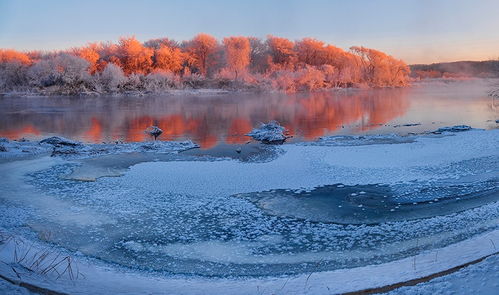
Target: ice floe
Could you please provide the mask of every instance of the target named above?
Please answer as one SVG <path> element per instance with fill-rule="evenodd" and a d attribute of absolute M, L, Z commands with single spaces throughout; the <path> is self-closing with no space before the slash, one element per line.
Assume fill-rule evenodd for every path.
<path fill-rule="evenodd" d="M 459 132 L 468 131 L 472 129 L 472 127 L 468 125 L 456 125 L 454 126 L 446 127 L 442 127 L 433 132 L 434 133 L 453 132 Z"/>

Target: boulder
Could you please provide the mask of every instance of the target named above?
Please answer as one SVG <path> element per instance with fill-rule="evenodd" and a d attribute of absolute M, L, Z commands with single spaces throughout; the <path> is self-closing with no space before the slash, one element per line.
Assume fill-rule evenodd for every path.
<path fill-rule="evenodd" d="M 79 142 L 73 141 L 62 137 L 54 136 L 41 140 L 40 143 L 43 144 L 50 144 L 56 146 L 66 146 L 73 147 L 79 146 L 83 145 Z"/>
<path fill-rule="evenodd" d="M 246 134 L 246 135 L 251 137 L 256 140 L 260 141 L 264 143 L 281 143 L 285 141 L 287 137 L 285 136 L 286 129 L 282 126 L 276 121 L 271 121 L 265 124 L 263 123 L 257 128 L 253 129 L 250 133 Z"/>

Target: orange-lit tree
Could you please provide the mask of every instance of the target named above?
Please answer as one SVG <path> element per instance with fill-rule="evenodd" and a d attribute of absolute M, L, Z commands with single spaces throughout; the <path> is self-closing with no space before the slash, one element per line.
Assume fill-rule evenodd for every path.
<path fill-rule="evenodd" d="M 74 51 L 75 54 L 80 57 L 88 61 L 90 65 L 89 66 L 89 71 L 92 75 L 93 74 L 97 71 L 98 67 L 98 63 L 100 56 L 98 52 L 99 50 L 99 45 L 96 43 L 92 43 L 87 46 L 78 48 L 77 47 Z"/>
<path fill-rule="evenodd" d="M 0 63 L 13 62 L 18 62 L 22 64 L 28 65 L 31 64 L 31 60 L 29 56 L 26 54 L 15 50 L 7 49 L 0 49 Z"/>
<path fill-rule="evenodd" d="M 128 38 L 121 38 L 118 45 L 117 52 L 119 58 L 124 71 L 128 75 L 134 73 L 146 74 L 151 71 L 152 63 L 153 50 L 144 46 L 134 37 L 130 37 Z"/>
<path fill-rule="evenodd" d="M 267 41 L 269 48 L 272 65 L 277 69 L 283 69 L 292 70 L 296 62 L 296 53 L 294 50 L 294 43 L 291 41 L 285 38 L 276 37 L 272 36 L 268 36 Z"/>
<path fill-rule="evenodd" d="M 321 41 L 315 39 L 309 38 L 304 38 L 296 43 L 296 49 L 298 61 L 305 64 L 316 66 L 322 65 L 326 63 L 325 58 L 325 43 Z"/>
<path fill-rule="evenodd" d="M 223 42 L 225 47 L 225 53 L 227 62 L 227 66 L 229 70 L 235 72 L 235 79 L 239 78 L 238 77 L 238 73 L 245 71 L 250 61 L 250 44 L 248 38 L 244 37 L 230 37 L 228 38 L 224 38 Z"/>
<path fill-rule="evenodd" d="M 214 63 L 214 55 L 218 46 L 217 40 L 212 36 L 207 34 L 201 33 L 194 37 L 187 45 L 188 52 L 192 58 L 195 66 L 201 75 L 207 76 L 209 69 Z"/>
<path fill-rule="evenodd" d="M 185 59 L 184 54 L 179 48 L 173 48 L 166 45 L 160 45 L 160 47 L 154 51 L 154 57 L 153 55 L 154 64 L 154 68 L 174 73 L 179 74 L 182 70 Z"/>
<path fill-rule="evenodd" d="M 116 43 L 91 43 L 85 46 L 67 51 L 43 52 L 39 51 L 27 52 L 19 52 L 14 50 L 0 49 L 0 90 L 12 91 L 18 89 L 22 91 L 35 87 L 35 91 L 44 91 L 49 88 L 66 93 L 75 93 L 79 91 L 91 91 L 99 93 L 117 93 L 127 91 L 163 91 L 174 88 L 187 87 L 197 88 L 208 87 L 241 87 L 267 89 L 275 89 L 288 92 L 338 87 L 396 87 L 408 85 L 410 70 L 404 62 L 378 50 L 362 47 L 352 47 L 347 51 L 313 38 L 304 38 L 295 42 L 285 38 L 269 36 L 264 40 L 258 38 L 237 36 L 224 38 L 221 44 L 214 37 L 207 34 L 199 34 L 191 40 L 180 43 L 168 38 L 153 39 L 142 43 L 134 37 L 123 37 Z M 241 79 L 240 83 L 229 83 L 233 79 Z"/>

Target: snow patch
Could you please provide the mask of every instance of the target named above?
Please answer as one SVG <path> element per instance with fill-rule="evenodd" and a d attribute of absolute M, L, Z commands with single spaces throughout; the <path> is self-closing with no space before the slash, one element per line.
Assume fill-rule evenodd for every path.
<path fill-rule="evenodd" d="M 277 143 L 282 142 L 286 139 L 285 132 L 286 131 L 284 127 L 280 125 L 277 121 L 271 121 L 268 123 L 262 123 L 259 128 L 256 128 L 246 135 L 251 137 L 256 140 L 260 141 L 264 143 Z"/>
<path fill-rule="evenodd" d="M 159 141 L 141 142 L 119 143 L 111 144 L 107 143 L 99 144 L 84 144 L 80 142 L 74 141 L 61 137 L 54 136 L 49 138 L 44 139 L 38 142 L 25 140 L 11 141 L 3 138 L 0 142 L 0 158 L 12 158 L 24 156 L 31 156 L 49 153 L 53 156 L 59 156 L 72 159 L 115 154 L 142 152 L 167 153 L 177 152 L 199 147 L 200 146 L 190 140 L 184 141 Z"/>
<path fill-rule="evenodd" d="M 452 132 L 459 132 L 468 131 L 472 129 L 472 127 L 467 125 L 457 125 L 453 126 L 447 127 L 442 127 L 433 132 L 433 133 L 437 133 Z"/>

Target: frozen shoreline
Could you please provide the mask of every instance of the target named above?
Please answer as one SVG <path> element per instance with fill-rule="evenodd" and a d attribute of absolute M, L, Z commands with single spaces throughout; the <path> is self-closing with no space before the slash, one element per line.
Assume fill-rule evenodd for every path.
<path fill-rule="evenodd" d="M 251 294 L 311 294 L 324 294 L 354 292 L 374 288 L 380 288 L 394 284 L 406 282 L 425 277 L 460 266 L 466 263 L 492 255 L 497 255 L 497 249 L 492 245 L 499 243 L 499 229 L 447 247 L 426 252 L 400 260 L 378 265 L 300 275 L 271 278 L 237 279 L 216 279 L 175 276 L 165 276 L 132 271 L 105 265 L 101 262 L 79 257 L 74 258 L 74 262 L 77 266 L 80 277 L 76 279 L 71 279 L 67 277 L 57 278 L 57 274 L 49 275 L 38 275 L 34 273 L 22 273 L 19 278 L 16 273 L 12 270 L 11 266 L 21 267 L 13 261 L 15 247 L 13 242 L 5 244 L 0 253 L 0 257 L 4 263 L 0 265 L 0 275 L 18 284 L 22 282 L 52 291 L 73 294 L 135 294 L 139 293 L 164 294 L 166 289 L 168 294 Z M 23 247 L 30 247 L 35 249 L 40 246 L 24 242 L 21 247 L 17 247 L 17 251 L 23 251 Z M 50 257 L 55 257 L 56 253 L 52 253 Z"/>
<path fill-rule="evenodd" d="M 93 144 L 83 144 L 83 143 L 56 136 L 44 139 L 40 141 L 18 140 L 8 140 L 4 138 L 0 138 L 0 159 L 11 159 L 41 156 L 45 155 L 58 156 L 65 158 L 91 158 L 106 155 L 134 153 L 154 153 L 161 154 L 174 153 L 200 147 L 198 145 L 189 140 L 185 141 L 159 141 L 137 142 L 124 142 Z"/>
<path fill-rule="evenodd" d="M 337 183 L 350 184 L 386 183 L 393 184 L 415 181 L 432 181 L 436 179 L 467 179 L 471 182 L 481 175 L 476 173 L 480 167 L 468 166 L 464 170 L 453 164 L 476 159 L 497 159 L 497 147 L 499 143 L 499 130 L 474 130 L 445 136 L 413 136 L 410 140 L 376 141 L 363 144 L 364 138 L 348 138 L 348 144 L 343 140 L 338 144 L 330 140 L 310 144 L 291 144 L 280 146 L 284 153 L 272 161 L 261 163 L 245 163 L 234 160 L 150 162 L 133 165 L 122 179 L 135 181 L 135 185 L 154 188 L 153 183 L 160 183 L 178 193 L 202 196 L 207 193 L 224 195 L 237 194 L 281 188 L 304 191 L 321 185 Z M 161 293 L 165 290 L 177 294 L 203 294 L 207 293 L 228 294 L 255 294 L 323 294 L 347 292 L 379 287 L 423 277 L 452 268 L 497 252 L 495 245 L 499 245 L 499 230 L 496 223 L 492 230 L 444 247 L 425 251 L 416 255 L 381 264 L 307 274 L 261 278 L 222 278 L 188 277 L 180 275 L 164 275 L 129 270 L 77 255 L 75 259 L 79 266 L 79 271 L 85 274 L 85 278 L 76 280 L 33 275 L 24 277 L 29 283 L 52 290 L 74 294 L 112 293 L 133 294 L 140 292 Z M 0 164 L 0 171 L 13 171 L 3 183 L 12 183 L 11 190 L 20 189 L 16 185 L 28 173 L 44 169 L 65 161 L 57 157 L 43 157 L 34 160 L 16 161 Z M 94 215 L 90 212 L 81 211 L 78 215 L 54 215 L 55 220 L 66 223 L 114 222 L 105 216 Z M 9 265 L 0 264 L 0 274 L 14 280 L 20 280 L 9 267 L 13 256 L 13 245 L 7 245 L 0 253 L 1 260 Z M 35 147 L 33 155 L 50 154 L 51 146 L 40 152 L 38 143 L 19 143 L 22 147 L 9 154 L 14 157 L 25 154 L 22 149 L 30 146 Z M 177 152 L 186 146 L 168 144 L 169 151 Z M 84 152 L 83 156 L 92 157 L 100 154 Z M 59 202 L 57 206 L 65 210 L 65 202 Z M 35 247 L 45 247 L 41 243 L 34 241 Z M 488 204 L 493 209 L 498 207 L 496 202 Z M 67 213 L 75 209 L 67 207 Z M 31 202 L 26 194 L 26 202 Z"/>

